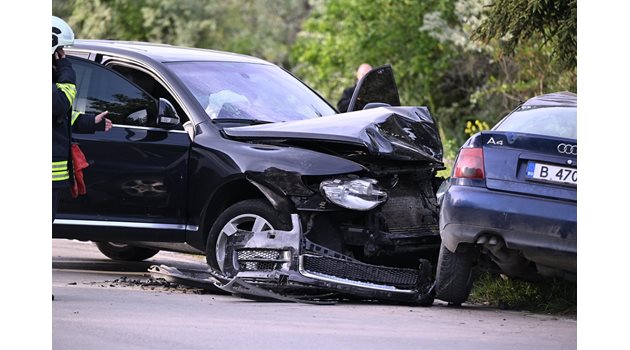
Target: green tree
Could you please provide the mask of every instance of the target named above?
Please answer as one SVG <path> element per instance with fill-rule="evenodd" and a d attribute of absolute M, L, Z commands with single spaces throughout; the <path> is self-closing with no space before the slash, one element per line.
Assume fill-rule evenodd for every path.
<path fill-rule="evenodd" d="M 488 19 L 487 6 L 491 0 L 374 1 L 340 0 L 314 2 L 312 13 L 299 34 L 292 53 L 294 72 L 313 86 L 332 102 L 336 102 L 344 88 L 353 84 L 356 67 L 364 61 L 376 66 L 387 62 L 393 66 L 403 104 L 427 105 L 438 122 L 446 149 L 459 146 L 467 136 L 465 132 L 467 123 L 478 120 L 485 125 L 492 125 L 523 100 L 538 94 L 561 90 L 576 90 L 577 77 L 574 70 L 554 67 L 555 52 L 542 35 L 536 32 L 528 37 L 523 37 L 513 49 L 512 55 L 505 55 L 500 39 L 474 40 L 473 33 Z"/>
<path fill-rule="evenodd" d="M 511 56 L 520 44 L 527 44 L 531 39 L 539 41 L 551 47 L 555 59 L 562 68 L 568 70 L 575 69 L 577 62 L 577 0 L 496 0 L 488 7 L 485 19 L 476 30 L 473 38 L 477 38 L 487 43 L 492 39 L 500 39 L 503 51 Z"/>
<path fill-rule="evenodd" d="M 59 17 L 66 20 L 71 16 L 74 6 L 74 0 L 52 0 L 52 15 Z"/>
<path fill-rule="evenodd" d="M 536 95 L 563 90 L 576 91 L 577 85 L 576 69 L 557 67 L 553 48 L 547 44 L 541 34 L 535 33 L 529 37 L 521 39 L 510 55 L 506 56 L 501 39 L 491 39 L 487 41 L 475 40 L 475 34 L 483 23 L 487 23 L 489 14 L 485 9 L 491 0 L 457 0 L 454 5 L 454 12 L 455 21 L 445 19 L 441 12 L 433 12 L 426 15 L 424 29 L 442 42 L 457 47 L 458 56 L 452 61 L 457 69 L 441 72 L 441 81 L 451 87 L 440 91 L 461 91 L 457 94 L 449 93 L 450 100 L 446 99 L 440 108 L 440 116 L 453 131 L 451 135 L 460 141 L 466 124 L 470 121 L 480 120 L 492 125 L 515 107 L 518 103 Z"/>
<path fill-rule="evenodd" d="M 76 38 L 85 39 L 107 39 L 130 40 L 146 40 L 145 29 L 143 26 L 143 20 L 141 12 L 142 7 L 146 4 L 145 0 L 128 1 L 120 0 L 73 0 L 73 9 L 72 14 L 68 20 L 68 24 L 73 28 Z"/>
<path fill-rule="evenodd" d="M 257 56 L 289 68 L 289 49 L 293 42 L 302 22 L 311 9 L 308 0 L 288 0 L 284 1 L 264 0 L 72 0 L 53 0 L 53 11 L 63 13 L 74 30 L 77 38 L 86 39 L 108 39 L 146 41 L 193 47 L 207 48 L 230 51 Z"/>
<path fill-rule="evenodd" d="M 489 53 L 473 48 L 463 49 L 452 40 L 456 30 L 464 43 L 471 40 L 461 30 L 461 20 L 456 13 L 455 0 L 406 1 L 378 0 L 370 2 L 352 0 L 335 1 L 324 1 L 314 8 L 297 40 L 292 52 L 294 72 L 318 90 L 330 101 L 336 103 L 344 88 L 354 83 L 354 73 L 360 63 L 367 62 L 375 66 L 388 63 L 393 66 L 403 105 L 427 105 L 439 124 L 443 139 L 456 137 L 458 142 L 464 138 L 465 121 L 473 112 L 469 96 L 478 91 L 485 83 L 494 69 Z"/>
<path fill-rule="evenodd" d="M 393 66 L 403 103 L 426 105 L 434 109 L 439 102 L 434 100 L 436 85 L 436 77 L 434 73 L 445 69 L 454 53 L 451 49 L 421 30 L 424 14 L 435 8 L 448 8 L 448 0 L 410 1 L 378 0 L 372 1 L 341 0 L 322 2 L 315 6 L 298 37 L 292 52 L 294 72 L 314 86 L 330 101 L 337 101 L 344 88 L 353 84 L 355 71 L 361 63 L 366 62 L 374 66 L 389 64 Z"/>

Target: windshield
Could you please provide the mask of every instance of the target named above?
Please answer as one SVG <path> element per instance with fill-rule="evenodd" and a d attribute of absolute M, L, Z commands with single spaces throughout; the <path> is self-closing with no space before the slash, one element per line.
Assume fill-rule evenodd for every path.
<path fill-rule="evenodd" d="M 577 108 L 573 107 L 532 107 L 524 106 L 519 109 L 505 118 L 494 127 L 493 130 L 500 131 L 506 131 L 527 133 L 548 136 L 577 139 Z"/>
<path fill-rule="evenodd" d="M 214 120 L 227 119 L 231 120 L 238 119 L 268 122 L 277 122 L 307 119 L 336 114 L 336 111 L 321 98 L 297 79 L 277 66 L 269 65 L 235 62 L 174 62 L 166 64 L 188 87 L 205 110 L 209 117 Z"/>

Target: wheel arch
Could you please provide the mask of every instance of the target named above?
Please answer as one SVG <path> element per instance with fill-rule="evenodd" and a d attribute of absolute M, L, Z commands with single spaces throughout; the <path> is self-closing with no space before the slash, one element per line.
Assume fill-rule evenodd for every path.
<path fill-rule="evenodd" d="M 197 242 L 204 251 L 206 244 L 210 229 L 217 218 L 223 211 L 232 205 L 239 202 L 250 199 L 263 199 L 273 204 L 261 189 L 244 177 L 239 177 L 223 184 L 213 193 L 209 197 L 204 207 L 202 215 L 201 224 L 199 228 L 201 234 L 198 236 L 201 241 Z"/>

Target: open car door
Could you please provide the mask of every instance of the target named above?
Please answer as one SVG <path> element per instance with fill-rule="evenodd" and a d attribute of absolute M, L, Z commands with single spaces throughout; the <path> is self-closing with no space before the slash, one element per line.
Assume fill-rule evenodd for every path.
<path fill-rule="evenodd" d="M 373 69 L 363 76 L 358 82 L 348 107 L 348 112 L 350 112 L 364 109 L 366 106 L 371 107 L 377 107 L 385 105 L 394 106 L 400 106 L 400 100 L 391 65 L 385 65 Z M 370 106 L 367 104 L 373 104 Z"/>

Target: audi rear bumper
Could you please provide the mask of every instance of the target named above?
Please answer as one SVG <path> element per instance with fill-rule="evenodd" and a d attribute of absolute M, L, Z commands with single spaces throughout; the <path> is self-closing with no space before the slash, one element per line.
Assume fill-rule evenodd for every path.
<path fill-rule="evenodd" d="M 440 232 L 443 244 L 453 253 L 461 243 L 475 244 L 483 235 L 501 237 L 509 249 L 521 251 L 527 259 L 547 267 L 559 269 L 570 272 L 577 272 L 577 211 L 575 202 L 551 199 L 489 190 L 481 187 L 452 185 L 444 195 L 440 215 Z"/>

